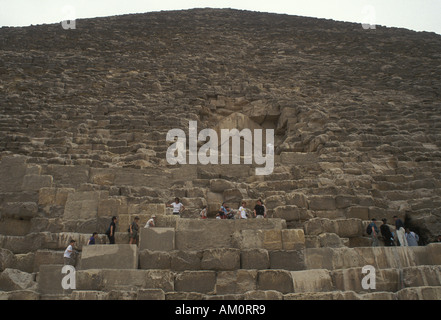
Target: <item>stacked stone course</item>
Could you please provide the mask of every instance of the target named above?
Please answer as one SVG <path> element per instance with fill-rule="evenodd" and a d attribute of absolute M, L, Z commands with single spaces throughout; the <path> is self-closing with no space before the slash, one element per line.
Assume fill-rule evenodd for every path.
<path fill-rule="evenodd" d="M 439 35 L 378 26 L 373 31 L 356 24 L 284 15 L 225 9 L 196 9 L 77 20 L 77 29 L 65 30 L 58 24 L 0 29 L 0 299 L 301 299 L 441 299 L 440 267 L 441 245 L 432 243 L 441 232 L 441 181 L 440 140 L 441 39 Z M 275 129 L 275 165 L 272 175 L 255 176 L 255 164 L 204 165 L 200 164 L 168 164 L 166 133 L 175 127 L 187 132 L 189 121 L 197 121 L 199 128 Z M 395 214 L 420 235 L 420 247 L 373 248 L 365 227 L 373 219 L 387 218 L 392 231 Z M 260 197 L 267 207 L 268 219 L 220 220 L 213 219 L 224 200 L 235 210 L 244 199 L 250 209 Z M 63 253 L 71 239 L 76 239 L 79 252 L 76 290 L 65 290 L 61 288 Z M 139 247 L 129 246 L 127 228 L 136 215 L 142 228 L 153 215 L 157 216 L 157 228 L 142 230 Z M 361 286 L 364 265 L 373 265 L 377 271 L 377 290 L 365 291 Z M 110 246 L 104 233 L 113 215 L 118 217 L 116 244 Z M 186 209 L 179 218 L 164 205 L 172 201 L 179 196 Z M 99 233 L 96 248 L 85 246 L 94 231 Z M 199 220 L 199 210 L 207 205 L 209 220 Z"/>

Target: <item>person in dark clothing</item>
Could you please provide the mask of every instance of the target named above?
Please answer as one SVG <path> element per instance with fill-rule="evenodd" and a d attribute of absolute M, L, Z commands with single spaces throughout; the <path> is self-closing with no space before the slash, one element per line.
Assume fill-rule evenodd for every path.
<path fill-rule="evenodd" d="M 265 208 L 262 204 L 262 202 L 259 198 L 259 200 L 257 200 L 257 203 L 254 209 L 254 216 L 257 218 L 264 218 L 265 216 Z"/>
<path fill-rule="evenodd" d="M 385 246 L 394 246 L 394 240 L 393 235 L 390 230 L 389 226 L 387 224 L 387 219 L 385 218 L 382 219 L 383 224 L 380 227 L 380 231 L 383 237 Z"/>
<path fill-rule="evenodd" d="M 112 219 L 112 220 L 107 231 L 106 232 L 107 237 L 108 235 L 109 243 L 111 244 L 115 244 L 115 237 L 116 227 L 117 217 L 113 216 Z"/>
<path fill-rule="evenodd" d="M 97 232 L 93 232 L 93 233 L 87 244 L 88 245 L 92 245 L 96 244 L 96 238 L 98 237 L 98 233 Z"/>
<path fill-rule="evenodd" d="M 378 236 L 379 231 L 376 225 L 376 220 L 377 219 L 373 218 L 371 224 L 370 222 L 369 226 L 371 230 L 371 231 L 370 235 L 372 240 L 372 246 L 376 247 L 377 246 L 379 245 Z"/>

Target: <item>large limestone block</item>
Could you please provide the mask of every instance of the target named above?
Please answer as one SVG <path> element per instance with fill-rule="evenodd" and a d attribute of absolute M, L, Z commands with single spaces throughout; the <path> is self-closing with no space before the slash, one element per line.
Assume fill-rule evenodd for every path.
<path fill-rule="evenodd" d="M 215 294 L 216 276 L 216 271 L 185 271 L 177 274 L 175 278 L 175 291 L 180 292 L 194 292 L 208 294 Z"/>
<path fill-rule="evenodd" d="M 308 198 L 309 204 L 309 209 L 312 210 L 335 210 L 336 208 L 336 201 L 334 197 L 332 196 L 311 196 Z"/>
<path fill-rule="evenodd" d="M 341 248 L 309 248 L 305 249 L 304 253 L 305 259 L 305 265 L 307 269 L 326 269 L 331 270 L 345 268 L 356 267 L 360 267 L 364 266 L 368 264 L 364 257 L 360 255 L 357 251 L 352 248 L 347 248 L 343 247 Z"/>
<path fill-rule="evenodd" d="M 135 290 L 140 288 L 149 289 L 161 289 L 166 292 L 174 291 L 174 278 L 173 273 L 167 270 L 147 270 L 125 269 L 104 269 L 99 271 L 101 279 L 101 286 L 103 291 L 120 290 Z"/>
<path fill-rule="evenodd" d="M 438 287 L 423 286 L 425 287 L 409 288 L 405 288 L 397 292 L 397 299 L 400 300 L 437 300 L 441 300 L 441 287 L 437 286 Z"/>
<path fill-rule="evenodd" d="M 322 233 L 334 233 L 341 237 L 347 238 L 361 236 L 363 233 L 363 225 L 361 220 L 353 218 L 349 219 L 338 219 L 332 220 L 325 218 L 314 218 L 305 222 L 304 226 L 306 235 L 318 235 Z"/>
<path fill-rule="evenodd" d="M 294 221 L 303 221 L 308 220 L 313 218 L 313 217 L 312 213 L 308 210 L 304 208 L 300 208 L 295 205 L 287 205 L 283 206 L 279 206 L 275 208 L 274 207 L 274 211 L 273 216 L 276 218 L 280 218 L 286 220 L 287 222 Z"/>
<path fill-rule="evenodd" d="M 247 291 L 256 290 L 257 280 L 257 270 L 239 270 L 235 271 L 224 271 L 218 272 L 216 282 L 216 295 L 233 294 L 239 294 L 247 292 Z"/>
<path fill-rule="evenodd" d="M 16 261 L 16 258 L 14 254 L 9 250 L 4 248 L 0 248 L 0 272 L 4 271 L 7 268 L 13 268 L 14 265 Z"/>
<path fill-rule="evenodd" d="M 441 266 L 437 265 L 438 266 L 419 266 L 403 268 L 403 279 L 405 287 L 433 286 L 441 286 Z"/>
<path fill-rule="evenodd" d="M 258 269 L 256 270 L 264 269 L 268 269 L 270 266 L 270 261 L 268 251 L 264 249 L 244 249 L 246 250 L 241 250 L 241 268 L 244 269 Z"/>
<path fill-rule="evenodd" d="M 141 228 L 140 233 L 140 244 L 139 246 L 140 250 L 149 249 L 147 250 L 164 251 L 171 251 L 175 249 L 175 232 L 174 228 L 166 228 L 155 227 L 151 228 Z"/>
<path fill-rule="evenodd" d="M 35 221 L 39 218 L 36 218 L 27 220 L 17 219 L 4 217 L 1 219 L 0 228 L 0 234 L 4 235 L 19 236 L 24 236 L 29 233 L 31 232 L 32 226 Z"/>
<path fill-rule="evenodd" d="M 38 200 L 38 204 L 42 206 L 65 206 L 67 199 L 69 193 L 74 193 L 76 189 L 72 188 L 59 188 L 46 187 L 39 189 Z"/>
<path fill-rule="evenodd" d="M 309 153 L 295 152 L 281 152 L 280 155 L 280 159 L 282 164 L 293 165 L 308 165 L 312 163 L 316 163 L 318 161 L 318 157 L 317 154 L 308 152 Z"/>
<path fill-rule="evenodd" d="M 426 247 L 428 252 L 427 253 L 428 255 L 431 259 L 431 264 L 437 265 L 441 265 L 441 243 L 433 243 L 431 244 L 430 244 Z"/>
<path fill-rule="evenodd" d="M 22 186 L 24 175 L 25 177 L 27 167 L 26 162 L 26 157 L 22 156 L 15 156 L 7 156 L 2 158 L 0 165 L 0 192 L 17 192 L 22 191 Z"/>
<path fill-rule="evenodd" d="M 38 215 L 38 205 L 34 202 L 8 202 L 3 205 L 3 210 L 2 217 L 6 218 L 6 217 L 15 219 L 19 219 L 30 220 Z"/>
<path fill-rule="evenodd" d="M 40 266 L 46 264 L 63 264 L 63 253 L 65 253 L 61 251 L 49 250 L 38 250 L 35 253 L 34 261 L 33 266 L 34 271 L 37 272 L 40 270 Z"/>
<path fill-rule="evenodd" d="M 137 294 L 137 300 L 165 300 L 165 292 L 161 289 L 155 289 L 151 288 L 153 289 L 138 289 Z"/>
<path fill-rule="evenodd" d="M 283 300 L 283 293 L 280 292 L 276 290 L 252 290 L 245 293 L 244 294 L 244 300 Z"/>
<path fill-rule="evenodd" d="M 282 242 L 282 249 L 285 250 L 297 250 L 305 248 L 305 237 L 303 229 L 283 229 L 285 230 L 281 230 Z"/>
<path fill-rule="evenodd" d="M 259 270 L 257 278 L 257 290 L 275 290 L 280 292 L 284 294 L 293 292 L 293 282 L 291 274 L 289 271 L 281 270 Z"/>
<path fill-rule="evenodd" d="M 171 269 L 171 256 L 169 252 L 159 251 L 151 251 L 146 249 L 139 252 L 139 269 Z"/>
<path fill-rule="evenodd" d="M 64 219 L 68 220 L 72 220 L 87 219 L 96 218 L 98 213 L 98 206 L 101 199 L 105 199 L 108 195 L 108 192 L 102 191 L 79 191 L 81 192 L 69 193 L 68 195 L 63 216 Z"/>
<path fill-rule="evenodd" d="M 333 221 L 336 225 L 335 229 L 336 231 L 335 233 L 339 235 L 340 237 L 347 238 L 360 236 L 362 235 L 364 230 L 362 222 L 360 219 L 352 218 L 350 219 L 338 219 Z"/>
<path fill-rule="evenodd" d="M 232 236 L 235 232 L 239 232 L 243 230 L 274 230 L 275 233 L 279 232 L 279 243 L 281 247 L 281 241 L 280 230 L 286 226 L 284 220 L 278 219 L 242 219 L 238 220 L 196 219 L 178 219 L 176 225 L 176 249 L 181 250 L 203 250 L 207 248 L 232 248 L 234 240 Z M 267 242 L 270 243 L 272 238 L 267 235 Z M 246 246 L 243 248 L 251 248 Z"/>
<path fill-rule="evenodd" d="M 175 250 L 170 253 L 171 261 L 170 260 L 171 269 L 176 271 L 195 270 L 201 270 L 201 263 L 203 252 L 201 251 L 185 251 Z"/>
<path fill-rule="evenodd" d="M 363 274 L 361 266 L 354 268 L 340 269 L 331 271 L 331 276 L 333 280 L 333 284 L 336 290 L 349 291 L 359 292 L 366 291 L 362 286 L 362 281 L 365 276 L 372 275 L 368 272 Z M 398 269 L 375 269 L 375 275 L 376 284 L 375 291 L 397 292 L 401 287 L 400 277 L 400 273 Z"/>
<path fill-rule="evenodd" d="M 136 245 L 124 244 L 104 245 L 100 245 L 96 245 L 84 246 L 82 251 L 80 264 L 82 269 L 94 269 L 98 268 L 109 269 L 137 269 L 138 265 L 138 249 Z"/>
<path fill-rule="evenodd" d="M 236 270 L 240 268 L 240 250 L 231 248 L 217 248 L 211 249 L 204 250 L 201 262 L 201 268 L 204 270 Z"/>
<path fill-rule="evenodd" d="M 92 301 L 101 300 L 107 300 L 108 298 L 108 292 L 95 291 L 89 290 L 76 290 L 72 292 L 71 296 L 71 300 L 77 300 L 81 301 L 88 300 Z"/>
<path fill-rule="evenodd" d="M 315 270 L 296 271 L 290 272 L 293 280 L 294 292 L 298 293 L 319 292 L 325 292 L 332 291 L 333 289 L 332 279 L 329 271 L 324 269 L 313 269 Z"/>
<path fill-rule="evenodd" d="M 224 179 L 211 179 L 210 182 L 210 190 L 213 192 L 218 193 L 222 193 L 225 191 L 224 190 L 236 188 L 234 183 Z"/>
<path fill-rule="evenodd" d="M 352 291 L 344 291 L 346 292 L 338 291 L 331 291 L 329 292 L 308 292 L 292 293 L 284 295 L 284 300 L 360 300 L 360 295 Z"/>
<path fill-rule="evenodd" d="M 49 175 L 43 175 L 29 174 L 31 175 L 26 175 L 23 177 L 22 190 L 27 191 L 37 191 L 41 188 L 44 188 L 51 187 L 53 183 L 53 177 Z"/>
<path fill-rule="evenodd" d="M 295 270 L 301 270 L 305 269 L 304 255 L 303 250 L 278 250 L 274 251 L 269 251 L 270 261 L 270 268 L 272 269 Z"/>
<path fill-rule="evenodd" d="M 29 273 L 21 271 L 16 269 L 7 268 L 0 273 L 0 291 L 28 290 L 37 290 L 37 283 L 36 283 L 33 275 Z"/>
<path fill-rule="evenodd" d="M 71 275 L 70 271 L 63 273 L 62 272 L 63 265 L 41 265 L 37 278 L 38 288 L 38 292 L 45 294 L 58 294 L 69 293 L 73 290 L 64 290 L 62 286 L 62 281 L 65 276 Z"/>
<path fill-rule="evenodd" d="M 83 184 L 87 183 L 89 179 L 89 173 L 90 169 L 88 166 L 78 165 L 54 165 L 52 164 L 47 166 L 46 173 L 49 175 L 53 176 L 54 183 L 59 186 L 76 188 Z"/>

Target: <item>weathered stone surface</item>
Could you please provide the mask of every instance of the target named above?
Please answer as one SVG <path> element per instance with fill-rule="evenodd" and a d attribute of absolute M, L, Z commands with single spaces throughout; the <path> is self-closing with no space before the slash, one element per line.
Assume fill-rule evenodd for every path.
<path fill-rule="evenodd" d="M 201 262 L 201 268 L 205 270 L 236 270 L 240 268 L 240 250 L 236 249 L 228 249 L 218 248 L 216 249 L 210 249 L 204 250 Z"/>
<path fill-rule="evenodd" d="M 137 292 L 137 300 L 165 300 L 165 292 L 161 289 L 139 289 Z"/>
<path fill-rule="evenodd" d="M 216 295 L 244 293 L 248 291 L 256 290 L 257 276 L 257 270 L 239 270 L 235 271 L 222 271 L 218 272 L 216 280 Z"/>
<path fill-rule="evenodd" d="M 293 280 L 294 292 L 298 293 L 321 292 L 333 291 L 333 285 L 331 276 L 329 271 L 324 269 L 313 269 L 315 270 L 296 271 L 290 272 Z"/>
<path fill-rule="evenodd" d="M 84 246 L 82 251 L 80 265 L 82 269 L 94 269 L 98 268 L 111 269 L 137 269 L 138 265 L 138 249 L 136 245 L 122 244 L 117 244 L 113 245 L 96 245 Z"/>
<path fill-rule="evenodd" d="M 175 280 L 175 290 L 179 292 L 194 292 L 207 294 L 211 294 L 215 293 L 216 277 L 216 271 L 185 271 L 176 275 Z"/>
<path fill-rule="evenodd" d="M 263 249 L 244 249 L 246 250 L 241 250 L 241 268 L 244 269 L 268 269 L 270 266 L 270 260 L 269 255 L 267 250 Z"/>
<path fill-rule="evenodd" d="M 38 207 L 36 203 L 34 202 L 9 202 L 4 204 L 2 216 L 17 219 L 24 219 L 29 220 L 37 216 L 38 212 Z"/>
<path fill-rule="evenodd" d="M 0 272 L 2 272 L 6 269 L 9 268 L 13 268 L 16 259 L 13 253 L 9 250 L 2 248 L 0 248 Z"/>
<path fill-rule="evenodd" d="M 36 283 L 33 275 L 16 269 L 6 268 L 0 274 L 0 291 L 4 291 L 27 290 L 37 290 L 37 283 Z"/>
<path fill-rule="evenodd" d="M 156 251 L 152 251 L 144 249 L 139 252 L 139 269 L 171 269 L 171 256 L 169 252 Z"/>
<path fill-rule="evenodd" d="M 397 296 L 398 300 L 440 300 L 441 298 L 441 289 L 439 286 L 437 287 L 424 286 L 424 287 L 409 288 L 405 288 L 397 292 Z"/>
<path fill-rule="evenodd" d="M 24 176 L 26 173 L 26 157 L 19 155 L 15 155 L 11 156 L 3 157 L 1 162 L 0 169 L 0 192 L 17 192 L 22 191 L 22 185 Z"/>
<path fill-rule="evenodd" d="M 58 265 L 55 264 L 51 265 L 41 265 L 39 271 L 37 278 L 38 288 L 38 292 L 45 294 L 60 294 L 69 293 L 73 290 L 64 290 L 62 286 L 62 281 L 63 277 L 67 275 L 62 273 L 63 265 Z"/>
<path fill-rule="evenodd" d="M 274 290 L 278 291 L 282 293 L 289 293 L 293 292 L 293 282 L 291 274 L 289 271 L 281 270 L 259 270 L 257 277 L 257 290 Z"/>
<path fill-rule="evenodd" d="M 175 249 L 175 232 L 174 228 L 165 228 L 156 227 L 152 228 L 140 228 L 140 244 L 139 246 L 140 250 L 146 249 L 156 251 L 170 251 Z"/>
<path fill-rule="evenodd" d="M 16 290 L 1 294 L 2 298 L 25 297 L 47 299 L 101 299 L 174 298 L 351 299 L 437 298 L 441 246 L 433 243 L 441 230 L 440 161 L 439 91 L 441 78 L 433 67 L 439 65 L 440 35 L 377 26 L 375 33 L 354 24 L 293 16 L 225 9 L 196 9 L 81 20 L 81 33 L 70 33 L 57 24 L 0 29 L 3 48 L 0 59 L 0 162 L 0 248 L 0 268 L 38 273 L 42 291 Z M 117 244 L 128 244 L 127 226 L 138 214 L 142 226 L 153 213 L 157 215 L 157 228 L 174 228 L 175 244 L 168 240 L 148 241 L 149 250 L 143 250 L 138 260 L 142 269 L 99 269 L 77 270 L 81 289 L 72 295 L 44 282 L 61 280 L 60 271 L 48 268 L 59 263 L 70 238 L 74 238 L 88 261 L 86 243 L 92 232 L 105 232 L 111 216 L 118 216 Z M 167 132 L 172 128 L 184 130 L 186 149 L 192 141 L 188 129 L 189 121 L 196 121 L 199 133 L 203 129 L 274 129 L 274 147 L 263 151 L 274 152 L 274 167 L 270 175 L 256 175 L 257 164 L 192 164 L 186 152 L 186 164 L 173 165 L 167 161 Z M 365 231 L 368 220 L 387 218 L 390 225 L 395 214 L 420 236 L 420 247 L 372 248 Z M 259 197 L 265 203 L 269 219 L 213 220 L 223 200 L 234 209 L 244 199 L 250 212 Z M 379 289 L 389 291 L 360 292 L 360 268 L 370 264 L 378 270 Z M 177 195 L 187 207 L 182 218 L 170 215 L 164 206 Z M 107 254 L 95 260 L 99 268 L 121 263 Z M 317 270 L 328 270 L 333 282 L 330 289 L 326 271 L 311 276 L 311 286 L 304 280 Z M 198 219 L 200 208 L 208 204 L 209 220 Z M 395 271 L 402 270 L 404 284 L 412 287 L 401 290 Z M 303 277 L 285 281 L 304 263 Z M 332 292 L 300 292 L 319 288 L 322 281 L 323 288 Z M 252 287 L 252 274 L 257 270 L 256 286 Z M 140 36 L 139 30 L 148 30 L 149 37 Z M 176 283 L 186 291 L 174 292 Z M 98 242 L 105 243 L 106 237 L 101 234 Z M 116 32 L 104 34 L 102 27 Z M 124 55 L 114 51 L 123 46 Z M 238 250 L 241 269 L 237 268 Z M 158 287 L 164 292 L 147 290 Z M 197 141 L 198 150 L 205 143 Z"/>
<path fill-rule="evenodd" d="M 305 269 L 304 255 L 301 250 L 278 250 L 274 251 L 269 251 L 270 259 L 270 269 L 296 270 L 301 270 Z"/>
<path fill-rule="evenodd" d="M 243 230 L 263 230 L 274 231 L 269 229 L 273 229 L 277 234 L 277 229 L 280 237 L 280 231 L 283 226 L 283 220 L 277 219 L 269 219 L 225 220 L 208 220 L 182 219 L 178 220 L 177 219 L 175 240 L 176 242 L 176 249 L 189 250 L 202 250 L 206 248 L 232 248 L 231 237 L 235 232 L 239 232 Z M 281 249 L 281 239 L 278 243 Z M 270 241 L 269 236 L 266 241 Z"/>

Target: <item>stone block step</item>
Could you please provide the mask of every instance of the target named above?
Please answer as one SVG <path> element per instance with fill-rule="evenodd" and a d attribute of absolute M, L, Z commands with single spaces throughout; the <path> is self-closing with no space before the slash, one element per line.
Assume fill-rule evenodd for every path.
<path fill-rule="evenodd" d="M 352 268 L 333 270 L 320 269 L 296 271 L 276 270 L 248 270 L 226 271 L 212 271 L 206 270 L 173 272 L 166 270 L 98 269 L 79 270 L 75 272 L 76 290 L 109 292 L 120 291 L 134 291 L 150 289 L 161 290 L 166 293 L 176 292 L 183 294 L 197 293 L 207 295 L 230 295 L 245 294 L 251 291 L 275 291 L 283 295 L 298 294 L 289 298 L 301 298 L 301 293 L 306 297 L 313 295 L 336 294 L 340 292 L 354 292 L 358 294 L 372 293 L 370 294 L 382 296 L 381 292 L 390 298 L 390 293 L 398 293 L 405 289 L 409 292 L 419 292 L 418 288 L 432 287 L 436 288 L 441 287 L 440 266 L 419 266 L 402 269 L 381 269 L 374 271 L 375 287 L 365 288 L 363 283 L 366 273 L 360 268 Z M 70 289 L 63 289 L 61 282 L 64 275 L 61 271 L 63 266 L 59 265 L 41 266 L 37 279 L 38 288 L 37 292 L 44 294 L 60 294 L 73 293 Z M 409 280 L 416 274 L 418 275 L 417 279 Z M 402 297 L 407 296 L 402 292 Z"/>

